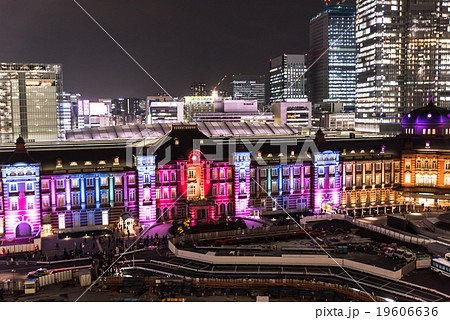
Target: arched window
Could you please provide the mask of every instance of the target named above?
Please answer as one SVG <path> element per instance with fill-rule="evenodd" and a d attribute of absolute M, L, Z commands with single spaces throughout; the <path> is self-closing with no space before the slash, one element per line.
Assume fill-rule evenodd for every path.
<path fill-rule="evenodd" d="M 419 159 L 417 162 L 416 168 L 420 169 L 421 167 L 421 162 Z"/>
<path fill-rule="evenodd" d="M 405 183 L 409 184 L 410 182 L 411 184 L 411 174 L 410 172 L 406 172 L 405 175 Z"/>
<path fill-rule="evenodd" d="M 233 203 L 229 202 L 231 203 L 228 203 L 227 207 L 227 211 L 228 215 L 233 216 L 234 216 L 235 212 L 234 213 L 234 208 Z"/>
<path fill-rule="evenodd" d="M 423 182 L 423 178 L 422 174 L 416 174 L 416 184 L 422 184 Z"/>
<path fill-rule="evenodd" d="M 221 203 L 223 204 L 220 204 L 220 215 L 222 216 L 226 216 L 226 211 L 225 213 L 226 208 L 225 204 Z"/>
<path fill-rule="evenodd" d="M 450 185 L 450 173 L 446 173 L 444 176 L 444 185 Z"/>
<path fill-rule="evenodd" d="M 174 207 L 172 207 L 171 212 L 171 217 L 172 219 L 176 218 L 176 208 Z"/>

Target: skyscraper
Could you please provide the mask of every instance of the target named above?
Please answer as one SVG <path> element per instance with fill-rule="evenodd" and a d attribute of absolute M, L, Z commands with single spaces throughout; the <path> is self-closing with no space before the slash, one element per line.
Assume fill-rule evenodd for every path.
<path fill-rule="evenodd" d="M 410 110 L 427 104 L 433 94 L 434 101 L 438 106 L 448 108 L 450 107 L 450 6 L 449 1 L 435 0 L 411 0 L 407 10 L 406 55 L 406 67 L 405 71 L 406 77 L 406 85 L 405 100 L 407 109 Z"/>
<path fill-rule="evenodd" d="M 270 103 L 277 101 L 287 101 L 292 100 L 307 99 L 306 86 L 306 76 L 305 55 L 297 54 L 283 54 L 283 55 L 270 60 L 270 76 L 269 80 L 270 88 Z"/>
<path fill-rule="evenodd" d="M 61 103 L 58 103 L 62 96 L 62 66 L 58 64 L 22 63 L 0 63 L 0 143 L 10 143 L 15 141 L 19 136 L 28 142 L 57 140 L 63 130 Z"/>
<path fill-rule="evenodd" d="M 137 98 L 116 98 L 118 99 L 113 99 L 112 103 L 111 112 L 115 125 L 123 125 L 132 123 L 136 123 L 140 124 L 145 122 L 146 110 L 146 100 Z"/>
<path fill-rule="evenodd" d="M 311 18 L 310 23 L 310 53 L 307 57 L 308 63 L 311 67 L 307 74 L 308 78 L 309 96 L 311 102 L 315 105 L 321 105 L 334 102 L 342 102 L 346 110 L 354 110 L 355 104 L 356 76 L 356 46 L 355 23 L 356 7 L 351 5 L 328 5 Z"/>
<path fill-rule="evenodd" d="M 406 1 L 388 0 L 357 0 L 356 23 L 357 61 L 356 67 L 357 77 L 356 102 L 356 130 L 378 132 L 392 129 L 392 124 L 400 124 L 402 114 L 406 111 L 404 101 L 404 54 L 405 14 Z"/>
<path fill-rule="evenodd" d="M 405 1 L 387 0 L 357 0 L 357 71 L 356 126 L 357 130 L 378 132 L 392 129 L 390 125 L 400 123 L 402 115 L 414 109 L 427 103 L 433 93 L 435 103 L 442 107 L 450 107 L 450 31 L 449 2 L 441 0 L 409 0 Z"/>
<path fill-rule="evenodd" d="M 69 92 L 63 92 L 60 101 L 60 110 L 59 114 L 61 126 L 64 131 L 73 129 L 77 128 L 78 120 L 78 101 L 82 99 L 80 94 L 73 94 Z M 60 136 L 60 138 L 64 138 L 64 136 Z"/>
<path fill-rule="evenodd" d="M 261 106 L 265 104 L 265 75 L 233 75 L 230 83 L 231 91 L 232 98 L 236 100 L 257 100 L 259 105 Z"/>

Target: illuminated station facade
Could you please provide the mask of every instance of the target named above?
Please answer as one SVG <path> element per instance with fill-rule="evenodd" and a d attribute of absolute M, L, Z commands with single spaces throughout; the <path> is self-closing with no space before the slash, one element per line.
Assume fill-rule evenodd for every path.
<path fill-rule="evenodd" d="M 38 237 L 45 234 L 104 229 L 126 223 L 144 226 L 163 221 L 191 218 L 191 223 L 208 222 L 224 217 L 275 217 L 288 212 L 293 215 L 329 213 L 342 213 L 354 216 L 383 214 L 413 209 L 418 206 L 448 206 L 450 182 L 450 112 L 431 104 L 403 116 L 402 133 L 395 138 L 341 139 L 326 140 L 321 130 L 311 139 L 294 135 L 239 138 L 209 137 L 194 124 L 173 124 L 170 131 L 152 144 L 123 142 L 70 142 L 47 146 L 33 146 L 27 149 L 22 138 L 17 139 L 15 150 L 4 149 L 0 152 L 2 183 L 0 198 L 0 236 L 4 240 Z"/>

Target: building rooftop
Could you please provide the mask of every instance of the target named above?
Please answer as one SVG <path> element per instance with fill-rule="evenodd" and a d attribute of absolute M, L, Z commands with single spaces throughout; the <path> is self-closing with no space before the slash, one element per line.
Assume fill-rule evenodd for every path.
<path fill-rule="evenodd" d="M 77 129 L 66 131 L 66 140 L 101 140 L 128 139 L 159 138 L 167 134 L 171 129 L 171 123 L 156 123 L 154 124 L 148 124 L 130 125 Z M 204 122 L 198 124 L 199 130 L 209 137 L 252 136 L 271 136 L 275 135 L 282 136 L 287 136 L 298 135 L 300 128 L 290 125 L 280 125 L 264 123 L 251 123 L 253 124 L 230 122 Z"/>

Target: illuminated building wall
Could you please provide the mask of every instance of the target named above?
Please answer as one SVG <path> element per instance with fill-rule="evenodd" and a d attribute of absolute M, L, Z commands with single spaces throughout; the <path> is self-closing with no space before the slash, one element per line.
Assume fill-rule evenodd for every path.
<path fill-rule="evenodd" d="M 257 100 L 259 107 L 265 105 L 265 75 L 233 75 L 230 83 L 231 91 L 231 95 L 234 100 Z"/>
<path fill-rule="evenodd" d="M 139 221 L 146 226 L 155 223 L 157 218 L 156 213 L 156 186 L 155 182 L 156 170 L 156 157 L 151 155 L 137 155 L 137 162 L 138 192 Z"/>
<path fill-rule="evenodd" d="M 235 152 L 234 155 L 235 185 L 234 184 L 235 198 L 235 215 L 238 217 L 244 217 L 249 215 L 250 184 L 250 152 Z"/>
<path fill-rule="evenodd" d="M 278 101 L 288 101 L 302 99 L 307 99 L 306 82 L 306 73 L 305 55 L 295 54 L 283 54 L 283 55 L 270 60 L 270 76 L 269 80 L 270 90 L 270 103 Z"/>
<path fill-rule="evenodd" d="M 432 95 L 436 104 L 441 107 L 450 107 L 450 30 L 448 27 L 450 23 L 450 2 L 443 0 L 411 0 L 407 12 L 406 53 L 406 79 L 405 102 L 407 106 L 407 111 L 413 110 L 415 107 L 426 105 L 430 99 Z"/>
<path fill-rule="evenodd" d="M 194 114 L 205 113 L 211 113 L 215 112 L 215 100 L 213 96 L 185 96 L 184 99 L 184 105 L 183 109 L 184 119 L 185 122 L 193 122 L 193 118 Z"/>
<path fill-rule="evenodd" d="M 57 64 L 9 63 L 1 63 L 0 80 L 0 106 L 1 112 L 0 123 L 2 129 L 0 133 L 0 143 L 13 142 L 20 136 L 26 140 L 31 142 L 38 141 L 54 141 L 63 136 L 63 126 L 59 99 L 61 99 L 62 89 L 62 66 Z"/>
<path fill-rule="evenodd" d="M 402 114 L 406 111 L 404 101 L 404 56 L 405 10 L 407 1 L 387 0 L 357 0 L 356 25 L 357 60 L 356 65 L 357 80 L 356 99 L 356 130 L 374 132 L 378 132 L 391 124 L 400 124 Z"/>
<path fill-rule="evenodd" d="M 308 73 L 308 83 L 311 102 L 315 105 L 320 105 L 326 102 L 342 102 L 346 110 L 354 110 L 355 105 L 356 73 L 355 67 L 356 61 L 355 14 L 356 16 L 356 7 L 351 5 L 328 5 L 314 16 L 310 22 L 310 52 L 308 55 L 308 65 L 312 65 Z"/>
<path fill-rule="evenodd" d="M 322 152 L 319 152 L 314 155 L 314 207 L 313 213 L 330 212 L 340 205 L 341 201 L 340 196 L 340 185 L 339 162 L 339 152 L 329 151 Z"/>
<path fill-rule="evenodd" d="M 45 223 L 51 224 L 53 232 L 65 232 L 69 230 L 92 229 L 104 228 L 110 225 L 117 224 L 124 213 L 129 213 L 132 217 L 137 211 L 136 204 L 137 198 L 136 189 L 136 174 L 132 171 L 108 172 L 42 175 L 41 179 L 42 201 L 42 216 Z"/>
<path fill-rule="evenodd" d="M 10 165 L 1 165 L 2 177 L 3 199 L 4 234 L 6 239 L 25 238 L 25 237 L 32 238 L 39 234 L 41 226 L 41 212 L 39 178 L 39 164 L 28 164 L 20 162 Z"/>

